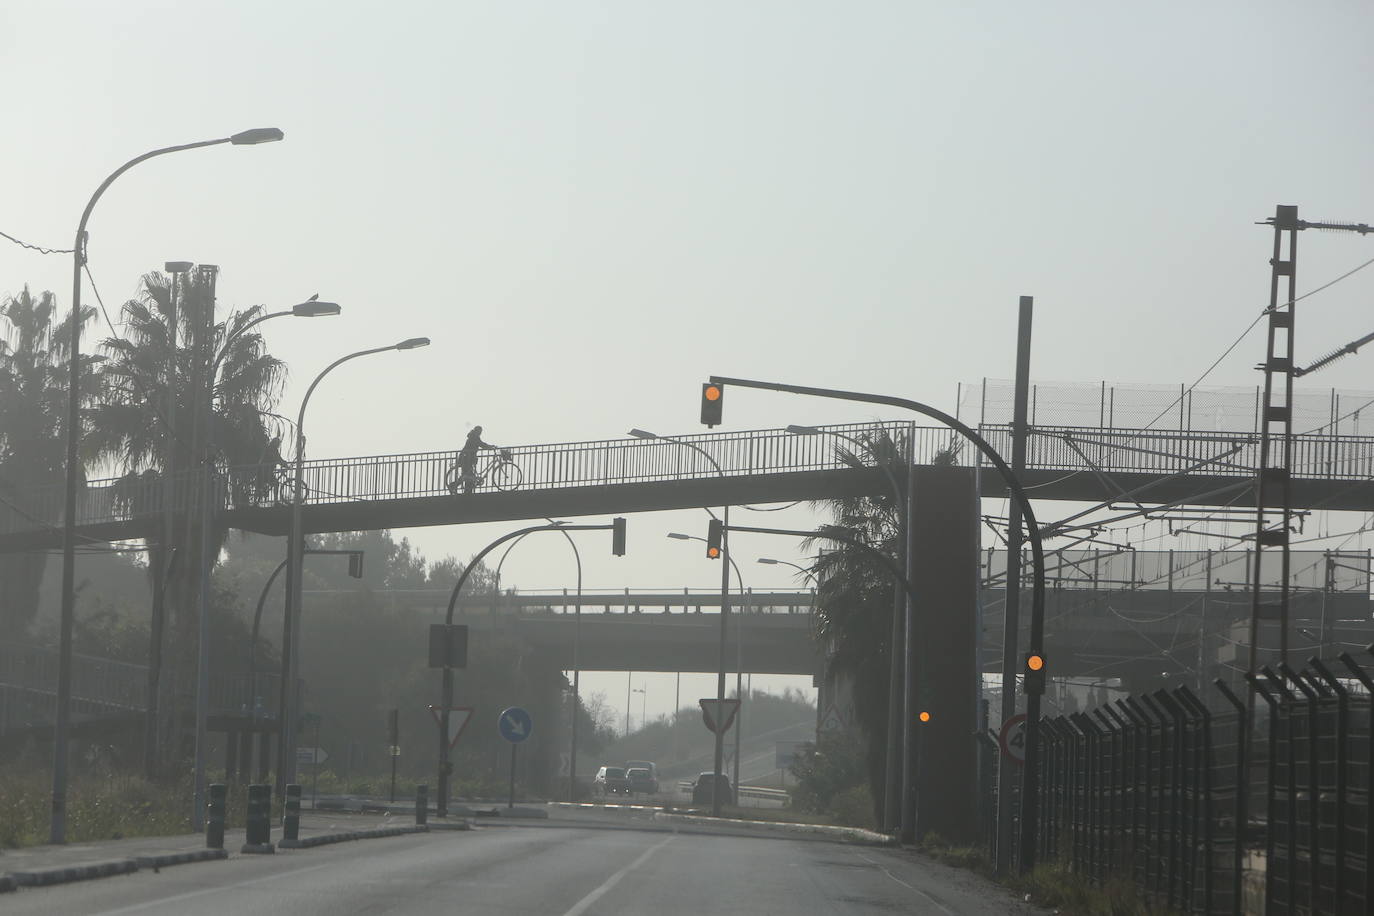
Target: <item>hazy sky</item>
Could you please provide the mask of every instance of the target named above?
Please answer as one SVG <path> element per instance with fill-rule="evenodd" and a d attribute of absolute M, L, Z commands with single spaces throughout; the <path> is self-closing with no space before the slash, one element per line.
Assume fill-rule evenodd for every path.
<path fill-rule="evenodd" d="M 1366 1 L 1301 3 L 584 3 L 8 2 L 0 10 L 0 71 L 7 136 L 0 182 L 0 230 L 46 246 L 67 248 L 88 194 L 117 165 L 144 150 L 270 125 L 287 132 L 283 144 L 187 152 L 141 165 L 112 186 L 90 221 L 90 267 L 113 316 L 146 271 L 178 258 L 221 265 L 223 306 L 288 305 L 315 293 L 344 305 L 341 318 L 269 324 L 269 345 L 292 366 L 287 413 L 319 370 L 344 352 L 424 334 L 432 348 L 369 358 L 335 372 L 315 396 L 306 425 L 313 458 L 455 448 L 470 425 L 482 423 L 491 442 L 518 444 L 618 437 L 634 425 L 666 433 L 695 431 L 698 384 L 711 372 L 900 394 L 953 408 L 956 382 L 1011 375 L 1017 295 L 1037 297 L 1034 374 L 1038 379 L 1174 383 L 1193 380 L 1267 303 L 1270 231 L 1250 224 L 1290 202 L 1306 217 L 1374 222 L 1374 8 Z M 613 561 L 598 544 L 584 547 L 589 586 L 707 586 L 716 568 L 664 531 L 705 528 L 696 511 L 631 518 L 631 556 Z M 1374 329 L 1374 267 L 1299 306 L 1298 356 L 1314 357 Z M 725 417 L 733 429 L 869 419 L 872 411 L 757 392 L 731 391 Z M 1374 256 L 1374 237 L 1303 234 L 1298 285 L 1307 290 Z M 71 259 L 36 255 L 0 240 L 0 293 L 49 288 L 70 304 Z M 529 544 L 507 562 L 506 580 L 531 587 L 572 584 L 566 546 Z M 504 525 L 404 531 L 428 556 L 471 555 Z M 1252 386 L 1264 343 L 1257 331 L 1207 381 Z M 1311 385 L 1374 389 L 1373 351 L 1312 377 Z M 791 585 L 785 572 L 752 564 L 755 555 L 797 556 L 791 544 L 772 542 L 744 550 L 754 588 Z"/>

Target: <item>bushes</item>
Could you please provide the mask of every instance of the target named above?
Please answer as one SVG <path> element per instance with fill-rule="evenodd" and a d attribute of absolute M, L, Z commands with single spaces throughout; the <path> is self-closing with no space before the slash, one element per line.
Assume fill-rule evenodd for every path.
<path fill-rule="evenodd" d="M 806 745 L 799 751 L 791 769 L 798 781 L 792 793 L 793 805 L 801 810 L 826 817 L 840 825 L 873 828 L 873 801 L 868 786 L 865 753 L 861 742 L 846 739 L 828 733 L 815 745 Z"/>

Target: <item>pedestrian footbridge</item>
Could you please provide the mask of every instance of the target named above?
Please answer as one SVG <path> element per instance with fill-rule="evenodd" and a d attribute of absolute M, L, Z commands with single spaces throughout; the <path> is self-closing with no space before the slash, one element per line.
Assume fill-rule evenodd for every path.
<path fill-rule="evenodd" d="M 518 488 L 503 492 L 487 484 L 468 494 L 450 495 L 444 480 L 458 453 L 449 451 L 309 460 L 303 463 L 305 532 L 325 532 L 601 515 L 734 504 L 769 503 L 885 492 L 891 484 L 879 469 L 852 467 L 840 453 L 853 439 L 881 428 L 897 441 L 913 462 L 924 465 L 952 454 L 955 464 L 978 468 L 978 453 L 946 428 L 887 422 L 820 427 L 817 435 L 796 435 L 781 429 L 709 433 L 654 440 L 626 439 L 516 446 L 509 451 L 523 478 Z M 1236 506 L 1251 505 L 1260 442 L 1257 434 L 1038 426 L 1030 431 L 1023 482 L 1033 498 L 1098 502 L 1117 499 Z M 1314 434 L 1292 437 L 1294 508 L 1374 511 L 1374 437 Z M 88 481 L 79 494 L 76 523 L 80 542 L 149 538 L 156 531 L 168 487 L 151 474 Z M 278 501 L 272 469 L 256 466 L 220 468 L 211 484 L 222 524 L 273 536 L 287 533 L 290 509 Z M 63 493 L 61 486 L 0 493 L 0 552 L 51 549 L 60 545 Z M 171 483 L 170 509 L 183 512 L 199 491 L 198 479 L 183 473 Z M 984 424 L 979 430 L 1001 454 L 1010 454 L 1010 427 Z M 979 479 L 982 493 L 995 498 L 1006 494 L 998 475 L 984 472 Z"/>

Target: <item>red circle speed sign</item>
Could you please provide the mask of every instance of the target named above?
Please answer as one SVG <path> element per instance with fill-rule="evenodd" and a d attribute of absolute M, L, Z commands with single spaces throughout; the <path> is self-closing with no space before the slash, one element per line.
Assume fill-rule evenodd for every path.
<path fill-rule="evenodd" d="M 1003 724 L 998 738 L 1001 752 L 1019 764 L 1024 763 L 1025 755 L 1025 726 L 1026 718 L 1025 714 L 1018 714 L 1009 718 Z"/>

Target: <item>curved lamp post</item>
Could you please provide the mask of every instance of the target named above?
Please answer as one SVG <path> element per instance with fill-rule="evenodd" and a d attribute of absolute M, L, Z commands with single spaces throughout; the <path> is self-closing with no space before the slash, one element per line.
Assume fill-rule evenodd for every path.
<path fill-rule="evenodd" d="M 210 578 L 214 563 L 210 555 L 213 523 L 212 483 L 215 452 L 214 437 L 214 405 L 216 381 L 221 363 L 237 340 L 254 327 L 268 320 L 283 317 L 318 317 L 339 315 L 341 308 L 337 303 L 316 301 L 312 299 L 287 309 L 259 315 L 226 337 L 219 352 L 214 356 L 206 378 L 205 425 L 205 450 L 202 457 L 200 550 L 201 555 L 198 636 L 197 683 L 195 709 L 195 748 L 192 825 L 195 831 L 202 830 L 205 807 L 205 766 L 209 696 L 209 626 Z M 207 308 L 207 334 L 213 335 L 214 321 L 214 301 Z"/>
<path fill-rule="evenodd" d="M 73 248 L 73 289 L 71 311 L 71 338 L 69 344 L 69 392 L 66 420 L 66 467 L 64 500 L 62 588 L 59 646 L 59 666 L 54 734 L 54 764 L 50 830 L 50 843 L 65 843 L 68 740 L 70 718 L 72 641 L 74 624 L 76 495 L 79 474 L 80 396 L 81 272 L 87 261 L 87 223 L 96 204 L 110 185 L 125 172 L 144 161 L 167 154 L 223 144 L 254 145 L 283 139 L 284 133 L 276 128 L 258 128 L 217 139 L 154 149 L 130 160 L 111 173 L 97 188 L 85 206 L 76 230 Z"/>
<path fill-rule="evenodd" d="M 291 523 L 288 544 L 287 592 L 288 598 L 283 626 L 281 699 L 280 703 L 282 736 L 279 749 L 280 759 L 278 774 L 282 786 L 294 783 L 296 776 L 296 734 L 295 683 L 299 673 L 300 616 L 302 599 L 303 511 L 304 492 L 302 479 L 305 443 L 304 418 L 311 396 L 322 380 L 338 366 L 355 359 L 384 352 L 407 350 L 429 346 L 429 337 L 408 338 L 392 345 L 353 352 L 334 361 L 315 377 L 302 400 L 297 419 Z"/>
<path fill-rule="evenodd" d="M 1022 511 L 1031 545 L 1035 575 L 1033 586 L 1029 652 L 1043 657 L 1044 591 L 1045 569 L 1041 532 L 1028 496 L 1016 475 L 992 446 L 975 431 L 954 417 L 921 402 L 892 396 L 745 379 L 711 376 L 710 382 L 717 385 L 729 385 L 897 407 L 927 416 L 958 432 L 974 445 L 993 465 Z M 1027 747 L 1023 770 L 1019 868 L 1024 872 L 1029 871 L 1035 864 L 1035 841 L 1038 825 L 1040 694 L 1028 692 L 1026 728 Z M 905 796 L 911 781 L 904 776 L 903 820 L 908 819 L 911 808 Z M 906 714 L 903 728 L 911 729 L 911 716 Z M 908 834 L 915 825 L 904 823 L 903 834 Z M 907 642 L 909 652 L 911 629 L 908 619 Z M 911 773 L 909 764 L 903 774 Z"/>
<path fill-rule="evenodd" d="M 720 623 L 717 682 L 717 708 L 723 706 L 725 695 L 726 634 L 729 611 L 729 565 L 722 562 Z M 721 467 L 714 457 L 695 444 L 678 438 L 658 435 L 648 431 L 636 428 L 629 431 L 629 435 L 638 439 L 666 441 L 691 449 L 706 458 L 721 477 L 725 476 Z M 723 768 L 724 740 L 722 731 L 717 730 L 715 734 L 714 751 L 713 786 L 718 785 Z M 722 507 L 722 528 L 721 553 L 723 558 L 729 560 L 729 505 Z M 721 793 L 712 790 L 712 816 L 719 816 L 721 809 Z M 715 518 L 714 513 L 707 507 L 706 512 Z"/>
<path fill-rule="evenodd" d="M 569 776 L 569 803 L 576 802 L 576 758 L 578 743 L 578 715 L 580 708 L 580 620 L 583 585 L 583 571 L 578 547 L 569 533 L 563 532 L 574 554 L 577 573 L 576 600 L 574 616 L 573 663 L 573 698 L 570 733 Z M 511 542 L 498 562 L 495 573 L 498 600 L 501 570 L 510 551 L 531 532 L 527 532 Z M 560 527 L 567 523 L 547 518 L 550 525 Z"/>
<path fill-rule="evenodd" d="M 587 524 L 581 525 L 568 525 L 561 522 L 529 527 L 510 532 L 495 539 L 471 559 L 460 574 L 451 593 L 446 612 L 445 626 L 451 629 L 459 595 L 471 572 L 480 566 L 482 560 L 495 548 L 508 541 L 522 539 L 529 534 L 539 531 L 563 531 L 615 530 L 618 524 L 623 526 L 623 519 L 608 525 Z M 438 783 L 436 797 L 436 812 L 439 817 L 447 817 L 449 778 L 449 730 L 450 710 L 453 702 L 454 682 L 453 667 L 446 663 L 450 660 L 446 655 L 442 673 L 442 704 L 440 708 L 438 736 Z"/>
<path fill-rule="evenodd" d="M 891 632 L 891 645 L 893 649 L 890 660 L 888 729 L 884 784 L 884 829 L 895 830 L 900 826 L 901 773 L 904 744 L 911 732 L 903 728 L 904 714 L 902 695 L 906 653 L 897 653 L 896 647 L 904 645 L 903 634 L 907 614 L 905 595 L 899 587 L 895 593 Z M 907 530 L 908 514 L 904 509 L 906 501 L 895 475 L 886 460 L 878 462 L 891 486 L 899 536 L 898 561 L 904 572 L 908 570 Z M 829 435 L 847 442 L 859 450 L 865 447 L 859 439 L 837 431 L 793 424 L 786 427 L 787 432 L 796 435 Z"/>

